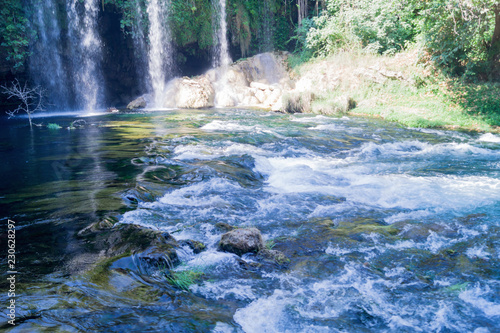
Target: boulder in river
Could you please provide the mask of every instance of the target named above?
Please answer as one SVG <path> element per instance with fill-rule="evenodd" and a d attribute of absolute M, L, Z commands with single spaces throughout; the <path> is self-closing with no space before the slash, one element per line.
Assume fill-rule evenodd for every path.
<path fill-rule="evenodd" d="M 92 252 L 98 252 L 107 257 L 113 257 L 121 255 L 125 253 L 137 253 L 145 251 L 148 248 L 150 252 L 161 253 L 169 257 L 172 262 L 177 262 L 178 260 L 175 248 L 179 246 L 176 240 L 168 233 L 155 230 L 131 224 L 119 224 L 112 226 L 111 223 L 103 222 L 99 222 L 99 224 L 94 224 L 78 233 L 79 237 L 86 239 L 92 248 Z"/>
<path fill-rule="evenodd" d="M 282 252 L 277 250 L 267 249 L 263 249 L 258 253 L 258 257 L 266 261 L 274 263 L 278 265 L 284 265 L 290 262 L 290 259 Z"/>
<path fill-rule="evenodd" d="M 178 80 L 176 84 L 177 88 L 176 102 L 176 106 L 180 108 L 205 108 L 214 106 L 215 93 L 211 83 L 206 76 L 200 76 L 192 79 L 186 77 Z"/>
<path fill-rule="evenodd" d="M 233 230 L 222 235 L 219 245 L 219 248 L 224 251 L 234 253 L 238 255 L 242 255 L 249 252 L 256 253 L 265 247 L 264 246 L 262 236 L 259 230 L 255 228 L 242 228 Z"/>
<path fill-rule="evenodd" d="M 144 108 L 147 106 L 147 102 L 145 97 L 143 96 L 141 96 L 132 101 L 127 105 L 127 109 L 131 110 L 135 109 Z"/>

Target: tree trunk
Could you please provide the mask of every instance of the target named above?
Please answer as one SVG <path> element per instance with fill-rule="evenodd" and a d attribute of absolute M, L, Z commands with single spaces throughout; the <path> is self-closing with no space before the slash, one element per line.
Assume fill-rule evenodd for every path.
<path fill-rule="evenodd" d="M 298 0 L 298 22 L 299 28 L 302 24 L 302 20 L 307 17 L 307 0 Z"/>
<path fill-rule="evenodd" d="M 495 15 L 495 24 L 494 31 L 488 53 L 489 58 L 493 76 L 500 74 L 500 4 L 494 7 L 493 11 Z"/>
<path fill-rule="evenodd" d="M 500 39 L 500 5 L 497 5 L 495 9 L 494 8 L 495 18 L 495 25 L 494 32 L 492 37 L 491 46 L 493 48 L 495 48 L 496 44 L 499 43 Z"/>

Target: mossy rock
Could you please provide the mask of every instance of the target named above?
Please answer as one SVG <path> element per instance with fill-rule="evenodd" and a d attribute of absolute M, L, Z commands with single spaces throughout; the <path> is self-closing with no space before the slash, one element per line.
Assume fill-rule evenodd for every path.
<path fill-rule="evenodd" d="M 215 225 L 215 227 L 218 231 L 223 232 L 228 232 L 233 230 L 236 229 L 235 227 L 228 224 L 224 222 L 217 222 Z"/>
<path fill-rule="evenodd" d="M 385 225 L 377 224 L 373 223 L 362 223 L 362 224 L 354 222 L 345 223 L 345 222 L 339 224 L 337 228 L 333 230 L 333 233 L 338 236 L 349 237 L 355 237 L 359 236 L 363 234 L 368 235 L 372 233 L 380 234 L 386 236 L 395 236 L 401 231 L 392 225 Z"/>
<path fill-rule="evenodd" d="M 202 251 L 206 250 L 206 245 L 201 242 L 193 240 L 182 240 L 178 243 L 182 246 L 187 246 L 196 254 L 201 253 Z"/>
<path fill-rule="evenodd" d="M 87 234 L 98 232 L 104 230 L 111 229 L 118 221 L 119 220 L 115 217 L 111 217 L 107 216 L 100 221 L 94 223 L 81 230 L 78 232 L 78 236 L 83 236 Z"/>
<path fill-rule="evenodd" d="M 281 266 L 285 265 L 289 263 L 290 263 L 290 259 L 282 252 L 277 250 L 268 249 L 264 249 L 260 251 L 259 252 L 257 256 L 263 260 L 267 262 L 271 262 Z"/>
<path fill-rule="evenodd" d="M 137 253 L 142 252 L 149 248 L 156 248 L 167 253 L 176 258 L 176 256 L 174 248 L 179 246 L 176 240 L 168 233 L 146 228 L 131 224 L 120 224 L 108 229 L 92 231 L 82 235 L 78 235 L 86 240 L 92 252 L 104 253 L 106 257 L 114 257 L 126 253 Z"/>

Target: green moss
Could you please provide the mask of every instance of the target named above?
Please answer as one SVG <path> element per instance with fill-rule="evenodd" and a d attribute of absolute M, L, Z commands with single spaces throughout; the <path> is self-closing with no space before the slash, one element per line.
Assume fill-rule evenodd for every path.
<path fill-rule="evenodd" d="M 130 252 L 127 252 L 111 258 L 107 258 L 100 261 L 88 272 L 86 273 L 87 277 L 90 282 L 98 285 L 103 286 L 109 287 L 109 280 L 111 276 L 110 266 L 117 260 L 125 257 L 130 256 Z"/>
<path fill-rule="evenodd" d="M 167 281 L 173 286 L 182 290 L 189 290 L 190 286 L 200 281 L 200 280 L 204 275 L 200 268 L 195 269 L 178 271 L 170 271 L 165 274 Z"/>
<path fill-rule="evenodd" d="M 366 221 L 344 222 L 340 222 L 339 226 L 332 231 L 333 234 L 339 236 L 346 237 L 354 235 L 363 234 L 368 235 L 372 233 L 380 234 L 386 236 L 394 236 L 400 233 L 398 229 L 391 225 L 381 225 L 371 220 Z"/>

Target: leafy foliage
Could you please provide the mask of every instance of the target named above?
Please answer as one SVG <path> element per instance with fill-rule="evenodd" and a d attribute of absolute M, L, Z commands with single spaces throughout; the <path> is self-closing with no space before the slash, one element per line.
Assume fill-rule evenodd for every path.
<path fill-rule="evenodd" d="M 313 19 L 313 23 L 307 35 L 306 46 L 317 56 L 324 56 L 331 54 L 340 49 L 351 49 L 360 45 L 372 53 L 394 53 L 404 48 L 406 42 L 412 41 L 416 33 L 412 7 L 400 0 L 385 1 L 381 0 L 329 0 L 327 4 L 327 8 L 322 15 Z"/>
<path fill-rule="evenodd" d="M 492 39 L 495 28 L 500 29 L 500 26 L 495 27 L 495 17 L 499 15 L 500 5 L 497 0 L 474 0 L 470 1 L 460 0 L 445 1 L 431 0 L 420 6 L 422 11 L 422 31 L 424 35 L 426 45 L 431 53 L 434 61 L 441 66 L 448 69 L 451 74 L 461 75 L 469 79 L 477 74 L 482 75 L 494 70 L 490 67 L 500 53 L 500 45 Z M 500 25 L 500 19 L 497 24 Z"/>
<path fill-rule="evenodd" d="M 23 5 L 23 0 L 0 0 L 0 43 L 2 47 L 6 49 L 6 60 L 12 63 L 14 69 L 20 69 L 23 65 L 25 61 L 30 54 L 29 49 L 29 45 L 30 39 L 34 37 L 34 31 L 29 27 L 27 15 L 28 15 Z"/>

